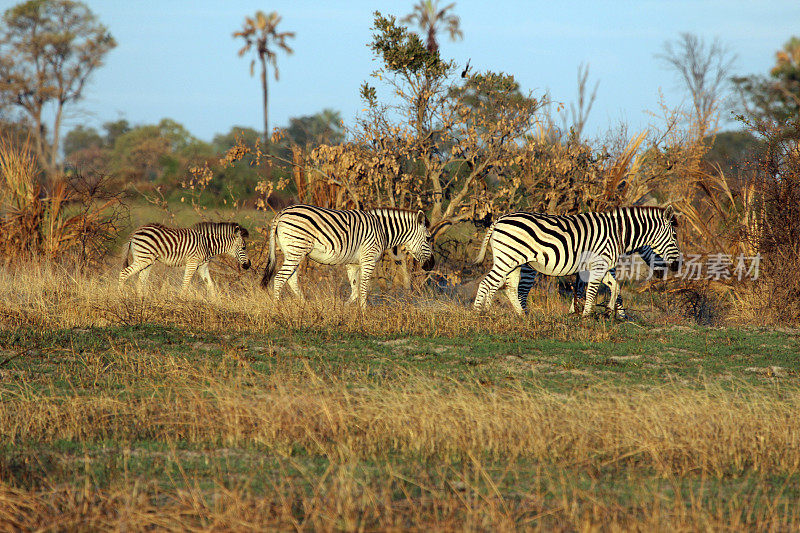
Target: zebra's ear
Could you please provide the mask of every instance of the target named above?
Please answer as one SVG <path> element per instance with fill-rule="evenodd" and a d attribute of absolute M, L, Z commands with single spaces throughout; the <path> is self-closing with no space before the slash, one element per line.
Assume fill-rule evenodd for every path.
<path fill-rule="evenodd" d="M 679 213 L 675 210 L 674 206 L 670 204 L 665 208 L 664 213 L 666 219 L 671 222 L 672 226 L 677 226 Z"/>
<path fill-rule="evenodd" d="M 247 238 L 249 237 L 249 233 L 247 229 L 237 224 L 235 232 L 241 234 L 242 238 Z"/>
<path fill-rule="evenodd" d="M 418 210 L 417 215 L 417 222 L 421 225 L 428 226 L 428 221 L 424 211 L 420 210 Z"/>

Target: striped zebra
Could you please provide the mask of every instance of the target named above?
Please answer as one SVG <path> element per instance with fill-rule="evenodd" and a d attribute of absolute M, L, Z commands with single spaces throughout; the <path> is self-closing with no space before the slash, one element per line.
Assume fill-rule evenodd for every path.
<path fill-rule="evenodd" d="M 527 263 L 538 272 L 548 275 L 562 276 L 587 271 L 589 276 L 583 315 L 588 316 L 593 311 L 595 298 L 601 281 L 612 289 L 608 307 L 613 313 L 619 294 L 619 285 L 609 271 L 615 267 L 620 256 L 648 245 L 675 272 L 679 267 L 680 253 L 677 246 L 677 220 L 671 207 L 666 209 L 651 207 L 626 207 L 600 213 L 586 213 L 565 216 L 520 212 L 502 216 L 489 228 L 475 263 L 483 262 L 487 247 L 491 245 L 493 256 L 493 267 L 480 284 L 473 307 L 479 310 L 490 303 L 498 289 L 505 284 L 506 294 L 518 312 L 522 312 L 519 296 L 520 266 Z"/>
<path fill-rule="evenodd" d="M 520 267 L 520 276 L 517 295 L 519 306 L 512 300 L 512 304 L 519 314 L 527 313 L 527 302 L 529 293 L 538 276 L 538 272 L 526 263 Z M 666 269 L 668 264 L 647 245 L 635 250 L 631 254 L 638 254 L 651 269 Z M 576 309 L 576 302 L 585 300 L 587 284 L 586 276 L 576 272 L 574 282 L 572 286 L 573 292 L 570 309 L 570 313 L 574 313 Z M 626 319 L 627 315 L 621 295 L 617 297 L 616 308 L 617 318 Z M 610 275 L 616 279 L 616 267 L 609 271 Z"/>
<path fill-rule="evenodd" d="M 380 208 L 365 210 L 336 210 L 307 205 L 294 205 L 283 210 L 274 219 L 271 226 L 268 260 L 261 283 L 265 289 L 274 275 L 274 297 L 276 302 L 286 282 L 300 300 L 304 300 L 298 281 L 298 265 L 306 256 L 322 264 L 345 264 L 352 292 L 347 303 L 352 303 L 358 298 L 362 310 L 366 305 L 366 297 L 371 275 L 385 250 L 401 245 L 429 271 L 433 266 L 431 238 L 425 212 L 394 208 Z M 276 275 L 276 243 L 284 253 L 284 261 Z"/>
<path fill-rule="evenodd" d="M 157 224 L 148 224 L 141 227 L 132 234 L 124 251 L 125 257 L 122 270 L 119 276 L 120 289 L 129 277 L 138 273 L 139 285 L 144 288 L 151 267 L 157 260 L 169 266 L 186 266 L 181 291 L 186 290 L 196 270 L 205 281 L 210 292 L 215 294 L 216 290 L 209 273 L 209 260 L 215 255 L 226 254 L 237 259 L 243 269 L 248 269 L 251 263 L 247 253 L 245 240 L 249 235 L 246 229 L 235 223 L 200 222 L 189 228 L 173 228 Z"/>

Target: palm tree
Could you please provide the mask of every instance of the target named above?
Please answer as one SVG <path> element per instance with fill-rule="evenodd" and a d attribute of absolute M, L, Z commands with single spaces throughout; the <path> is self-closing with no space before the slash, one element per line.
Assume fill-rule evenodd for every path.
<path fill-rule="evenodd" d="M 244 46 L 237 53 L 241 57 L 254 47 L 261 65 L 261 78 L 263 94 L 264 124 L 264 131 L 265 143 L 269 143 L 268 108 L 267 62 L 272 65 L 276 82 L 280 78 L 276 60 L 278 54 L 270 45 L 276 46 L 289 54 L 293 53 L 293 49 L 286 44 L 286 39 L 295 37 L 295 32 L 277 32 L 276 29 L 282 17 L 276 12 L 272 12 L 268 15 L 259 10 L 256 13 L 254 18 L 246 17 L 241 31 L 235 32 L 232 37 L 241 37 L 245 42 Z M 251 77 L 254 73 L 255 58 L 250 63 Z"/>
<path fill-rule="evenodd" d="M 409 24 L 416 24 L 427 36 L 427 48 L 429 52 L 434 53 L 438 52 L 438 44 L 436 38 L 436 34 L 441 30 L 441 26 L 444 25 L 452 41 L 463 38 L 463 34 L 460 28 L 460 20 L 458 16 L 447 12 L 455 7 L 455 3 L 451 3 L 440 9 L 439 6 L 439 0 L 420 0 L 418 4 L 414 5 L 413 12 L 402 19 L 402 22 Z"/>

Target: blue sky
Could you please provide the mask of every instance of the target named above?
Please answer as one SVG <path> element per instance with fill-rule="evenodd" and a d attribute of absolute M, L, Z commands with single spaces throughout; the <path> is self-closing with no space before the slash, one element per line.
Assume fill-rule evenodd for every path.
<path fill-rule="evenodd" d="M 285 125 L 290 117 L 313 114 L 327 107 L 340 111 L 347 125 L 362 108 L 357 89 L 377 66 L 367 45 L 371 38 L 372 13 L 376 10 L 401 16 L 411 11 L 412 1 L 272 1 L 88 0 L 89 7 L 110 30 L 118 43 L 85 92 L 85 98 L 71 114 L 67 128 L 77 123 L 98 127 L 104 122 L 124 118 L 135 124 L 154 123 L 167 116 L 181 123 L 197 137 L 206 140 L 235 126 L 262 127 L 260 82 L 249 74 L 249 60 L 235 55 L 241 43 L 230 35 L 241 27 L 244 16 L 259 10 L 279 12 L 283 17 L 280 30 L 296 32 L 293 56 L 279 55 L 280 81 L 270 80 L 270 127 Z M 717 37 L 737 55 L 736 74 L 765 73 L 774 61 L 774 53 L 792 34 L 800 35 L 800 0 L 723 1 L 683 0 L 593 1 L 509 1 L 461 0 L 456 3 L 455 13 L 460 16 L 465 39 L 453 43 L 441 36 L 442 55 L 463 65 L 469 57 L 474 69 L 504 71 L 515 75 L 524 90 L 549 91 L 555 100 L 568 103 L 575 98 L 578 64 L 590 64 L 590 80 L 600 82 L 587 133 L 596 134 L 623 120 L 634 130 L 644 128 L 651 120 L 646 111 L 656 109 L 661 89 L 671 104 L 680 103 L 684 96 L 676 77 L 655 58 L 665 42 L 688 30 L 708 40 Z"/>

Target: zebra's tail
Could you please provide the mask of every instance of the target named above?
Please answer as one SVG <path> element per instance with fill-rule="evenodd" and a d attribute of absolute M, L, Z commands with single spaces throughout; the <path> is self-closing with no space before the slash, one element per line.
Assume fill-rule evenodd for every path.
<path fill-rule="evenodd" d="M 131 247 L 131 240 L 129 239 L 126 243 L 123 248 L 123 261 L 122 268 L 124 269 L 128 267 L 130 263 L 130 257 L 129 259 Z"/>
<path fill-rule="evenodd" d="M 484 260 L 488 244 L 497 222 L 495 222 L 488 229 L 483 241 L 479 252 L 476 258 L 473 263 L 475 265 L 481 264 Z"/>
<path fill-rule="evenodd" d="M 276 257 L 276 232 L 280 214 L 273 219 L 271 226 L 269 242 L 269 250 L 267 262 L 261 282 L 261 286 L 266 289 L 268 286 L 271 279 L 275 273 L 277 264 Z"/>

